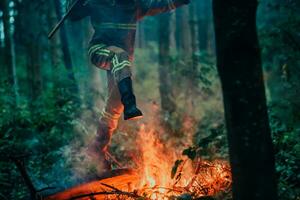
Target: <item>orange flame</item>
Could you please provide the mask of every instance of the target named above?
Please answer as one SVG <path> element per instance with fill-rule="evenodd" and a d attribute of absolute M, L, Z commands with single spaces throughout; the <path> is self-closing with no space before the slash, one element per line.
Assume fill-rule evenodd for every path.
<path fill-rule="evenodd" d="M 160 193 L 165 193 L 165 188 L 169 187 L 171 180 L 170 175 L 170 170 L 172 166 L 168 161 L 174 156 L 168 155 L 165 151 L 164 146 L 159 141 L 152 130 L 146 132 L 144 126 L 142 126 L 139 132 L 139 138 L 138 138 L 140 149 L 142 153 L 142 162 L 140 167 L 142 172 L 141 180 L 139 184 L 139 188 L 150 188 L 155 190 Z M 159 199 L 156 193 L 150 196 L 151 199 Z"/>
<path fill-rule="evenodd" d="M 145 196 L 150 199 L 161 200 L 167 200 L 169 196 L 180 195 L 186 193 L 196 194 L 199 198 L 201 196 L 214 195 L 220 191 L 229 190 L 231 183 L 231 175 L 229 166 L 226 161 L 215 161 L 211 162 L 198 159 L 197 162 L 193 162 L 187 159 L 183 162 L 178 169 L 180 174 L 177 174 L 177 178 L 173 179 L 171 177 L 171 170 L 176 159 L 184 159 L 182 155 L 177 153 L 183 150 L 176 148 L 172 149 L 167 148 L 158 138 L 157 134 L 152 130 L 146 131 L 144 125 L 141 126 L 137 140 L 137 145 L 139 146 L 141 153 L 140 174 L 141 178 L 139 183 L 136 187 L 141 195 Z"/>

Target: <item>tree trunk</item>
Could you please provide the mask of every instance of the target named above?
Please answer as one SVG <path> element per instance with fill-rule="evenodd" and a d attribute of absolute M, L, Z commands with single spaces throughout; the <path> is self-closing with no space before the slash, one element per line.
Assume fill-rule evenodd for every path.
<path fill-rule="evenodd" d="M 207 24 L 207 36 L 208 34 L 207 41 L 207 51 L 209 55 L 214 55 L 215 53 L 215 42 L 214 27 L 213 22 L 212 5 L 212 0 L 208 0 L 206 8 L 207 10 L 207 20 L 206 18 Z"/>
<path fill-rule="evenodd" d="M 191 58 L 192 53 L 191 36 L 191 32 L 189 20 L 189 7 L 187 6 L 183 6 L 183 7 L 178 9 L 176 13 L 177 17 L 176 15 L 177 27 L 176 25 L 177 32 L 176 30 L 177 35 L 178 45 L 179 55 L 181 55 L 183 60 L 185 60 L 185 61 Z"/>
<path fill-rule="evenodd" d="M 22 29 L 20 27 L 19 31 L 22 30 L 22 34 L 18 34 L 23 36 L 21 37 L 25 48 L 26 53 L 25 53 L 27 69 L 27 77 L 29 88 L 29 100 L 32 107 L 34 102 L 41 95 L 42 91 L 42 75 L 41 71 L 42 65 L 42 35 L 43 37 L 42 30 L 42 20 L 43 9 L 42 11 L 44 5 L 37 1 L 23 0 L 22 4 L 28 6 L 22 6 L 20 12 L 21 23 Z"/>
<path fill-rule="evenodd" d="M 3 43 L 2 39 L 0 39 L 0 65 L 3 66 L 4 64 L 3 60 L 4 60 L 3 54 L 4 52 L 4 41 Z M 3 16 L 4 15 L 0 16 L 0 26 L 2 26 L 3 22 Z M 4 3 L 0 3 L 0 10 L 3 14 L 3 6 L 2 4 Z M 4 77 L 4 74 L 0 74 L 0 80 L 2 81 Z M 0 31 L 0 37 L 3 37 L 2 33 Z"/>
<path fill-rule="evenodd" d="M 27 55 L 28 55 L 27 59 L 27 63 L 28 79 L 30 86 L 30 96 L 31 100 L 35 100 L 41 95 L 42 91 L 42 86 L 41 67 L 41 49 L 39 45 L 37 44 L 36 44 L 31 43 L 27 44 Z"/>
<path fill-rule="evenodd" d="M 50 42 L 49 56 L 51 61 L 52 77 L 51 77 L 52 79 L 53 87 L 56 88 L 58 76 L 58 70 L 60 62 L 60 52 L 59 39 L 58 35 L 54 35 L 52 39 L 48 42 Z M 49 30 L 54 27 L 55 23 L 57 23 L 57 19 L 54 5 L 53 1 L 49 1 L 49 8 L 47 12 L 47 17 L 49 25 Z"/>
<path fill-rule="evenodd" d="M 198 10 L 198 24 L 199 28 L 198 35 L 199 43 L 199 48 L 201 52 L 206 52 L 210 54 L 210 55 L 214 54 L 215 51 L 214 46 L 215 48 L 214 34 L 213 25 L 212 14 L 211 9 L 212 11 L 212 5 L 211 7 L 212 0 L 207 0 L 209 1 L 200 1 L 196 2 Z"/>
<path fill-rule="evenodd" d="M 199 46 L 200 51 L 207 51 L 208 49 L 208 31 L 209 27 L 208 14 L 208 5 L 207 1 L 199 1 L 195 3 L 197 3 L 198 11 L 198 22 L 199 30 L 198 34 Z"/>
<path fill-rule="evenodd" d="M 174 113 L 176 109 L 176 105 L 174 102 L 174 97 L 172 91 L 172 86 L 170 74 L 170 30 L 171 28 L 170 23 L 171 13 L 167 13 L 160 16 L 159 27 L 159 70 L 158 68 L 159 74 L 159 79 L 160 83 L 159 88 L 161 99 L 161 103 L 162 111 L 165 113 L 170 114 Z"/>
<path fill-rule="evenodd" d="M 7 76 L 8 82 L 11 88 L 12 88 L 12 92 L 15 98 L 14 99 L 14 105 L 18 104 L 17 103 L 18 96 L 18 81 L 16 73 L 15 52 L 14 43 L 12 35 L 12 28 L 10 20 L 10 14 L 9 5 L 10 1 L 8 0 L 4 0 L 0 3 L 2 4 L 1 6 L 3 10 L 3 21 L 4 31 L 5 45 L 4 56 L 5 64 L 7 71 Z"/>
<path fill-rule="evenodd" d="M 138 25 L 136 40 L 136 44 L 138 45 L 135 45 L 139 48 L 144 48 L 145 46 L 145 32 L 144 23 L 142 20 Z"/>
<path fill-rule="evenodd" d="M 219 0 L 214 0 L 213 5 L 217 50 L 217 61 L 218 69 L 222 84 L 226 123 L 227 123 L 230 159 L 232 168 L 233 180 L 233 199 L 238 200 L 277 200 L 277 195 L 273 149 L 268 119 L 266 101 L 258 41 L 256 30 L 256 18 L 257 0 L 240 1 L 234 0 L 229 1 Z"/>
<path fill-rule="evenodd" d="M 68 73 L 68 78 L 70 79 L 71 83 L 70 87 L 71 91 L 77 94 L 78 94 L 78 86 L 76 82 L 73 70 L 73 66 L 72 62 L 71 55 L 69 47 L 69 42 L 65 26 L 61 26 L 60 31 L 60 39 L 63 55 L 63 60 Z M 56 0 L 54 1 L 55 7 L 55 9 L 58 21 L 60 19 L 61 19 L 63 14 L 62 13 L 61 2 L 60 0 Z"/>
<path fill-rule="evenodd" d="M 197 67 L 198 61 L 196 54 L 199 50 L 199 46 L 198 35 L 198 28 L 197 19 L 198 19 L 196 6 L 194 2 L 193 4 L 190 5 L 190 22 L 191 40 L 192 55 L 192 59 L 193 71 Z"/>
<path fill-rule="evenodd" d="M 190 45 L 192 50 L 191 57 L 191 66 L 189 75 L 188 80 L 189 83 L 190 81 L 190 89 L 193 90 L 197 89 L 197 82 L 196 78 L 197 78 L 195 75 L 197 70 L 198 62 L 197 52 L 199 51 L 199 47 L 198 34 L 198 26 L 197 19 L 198 19 L 196 7 L 195 3 L 192 3 L 189 8 L 190 17 L 189 18 L 191 38 L 191 43 Z"/>

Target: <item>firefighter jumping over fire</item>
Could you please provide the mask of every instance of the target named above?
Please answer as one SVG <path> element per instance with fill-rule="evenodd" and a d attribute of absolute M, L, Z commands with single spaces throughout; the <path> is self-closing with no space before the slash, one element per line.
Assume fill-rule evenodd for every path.
<path fill-rule="evenodd" d="M 98 161 L 104 171 L 111 169 L 111 164 L 105 155 L 107 155 L 107 149 L 112 135 L 117 127 L 119 119 L 123 112 L 124 120 L 140 119 L 143 116 L 142 111 L 136 106 L 136 98 L 133 91 L 132 80 L 132 67 L 134 50 L 134 46 L 137 24 L 144 16 L 151 16 L 176 9 L 178 7 L 188 4 L 190 0 L 68 0 L 68 12 L 66 16 L 72 21 L 78 21 L 86 17 L 90 17 L 91 24 L 94 30 L 94 34 L 90 42 L 88 50 L 88 55 L 91 62 L 94 66 L 106 71 L 107 75 L 107 82 L 108 96 L 99 121 L 96 138 L 88 146 L 87 154 L 94 159 Z"/>

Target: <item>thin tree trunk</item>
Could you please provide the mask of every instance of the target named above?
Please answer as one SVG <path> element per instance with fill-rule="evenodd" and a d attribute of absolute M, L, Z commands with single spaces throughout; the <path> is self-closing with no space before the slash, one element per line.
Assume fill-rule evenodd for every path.
<path fill-rule="evenodd" d="M 177 40 L 176 42 L 176 27 L 177 29 L 176 22 L 176 15 L 173 11 L 173 13 L 171 13 L 170 20 L 170 44 L 169 46 L 171 55 L 178 53 L 177 51 L 178 51 L 176 44 Z"/>
<path fill-rule="evenodd" d="M 178 45 L 179 53 L 183 60 L 187 60 L 191 58 L 192 52 L 191 32 L 189 20 L 189 7 L 187 6 L 183 6 L 183 7 L 178 9 L 176 12 L 177 16 L 176 17 L 177 23 L 176 30 L 177 28 L 176 34 L 177 32 Z"/>
<path fill-rule="evenodd" d="M 144 48 L 145 46 L 145 32 L 144 23 L 143 21 L 139 23 L 138 26 L 136 39 L 137 41 L 136 43 L 138 48 Z"/>
<path fill-rule="evenodd" d="M 37 1 L 24 0 L 23 3 L 27 5 L 26 8 L 21 6 L 20 14 L 21 14 L 20 18 L 22 19 L 20 23 L 22 27 L 23 32 L 22 33 L 22 38 L 26 53 L 27 77 L 29 88 L 29 99 L 32 109 L 34 105 L 34 101 L 38 99 L 42 93 L 42 73 L 41 75 L 42 59 L 42 18 L 41 16 L 43 13 L 42 9 L 44 5 Z"/>
<path fill-rule="evenodd" d="M 0 41 L 0 65 L 3 66 L 5 65 L 4 60 L 4 49 L 5 45 L 3 40 L 1 38 Z M 6 79 L 6 73 L 0 73 L 0 80 L 1 82 Z M 3 16 L 4 15 L 0 16 L 0 26 L 3 26 Z M 0 6 L 0 10 L 3 14 L 3 4 L 1 1 Z M 4 38 L 4 34 L 0 32 L 0 37 L 3 38 Z"/>
<path fill-rule="evenodd" d="M 199 48 L 201 52 L 205 51 L 205 53 L 208 49 L 208 43 L 209 37 L 208 33 L 209 27 L 209 13 L 208 8 L 209 10 L 208 2 L 206 1 L 199 1 L 195 3 L 197 3 L 198 10 L 199 10 L 198 19 L 199 33 L 198 31 Z"/>
<path fill-rule="evenodd" d="M 207 47 L 206 49 L 209 55 L 215 55 L 215 43 L 214 26 L 213 22 L 212 5 L 212 0 L 208 0 L 206 3 L 207 15 L 207 29 L 206 31 L 207 35 Z"/>
<path fill-rule="evenodd" d="M 195 3 L 194 3 L 190 5 L 190 23 L 191 41 L 192 54 L 191 56 L 192 60 L 192 64 L 191 73 L 192 71 L 191 78 L 192 78 L 191 81 L 195 88 L 196 81 L 195 78 L 193 71 L 194 73 L 197 69 L 198 62 L 198 58 L 196 53 L 199 51 L 199 47 L 198 34 L 198 28 L 197 17 L 196 12 L 197 14 Z"/>
<path fill-rule="evenodd" d="M 2 4 L 3 12 L 3 23 L 4 29 L 5 45 L 5 49 L 4 54 L 5 64 L 7 68 L 7 75 L 8 81 L 12 89 L 12 91 L 15 97 L 15 103 L 13 104 L 17 105 L 18 97 L 18 81 L 16 73 L 15 52 L 14 43 L 12 35 L 12 28 L 10 20 L 9 0 L 3 0 L 1 4 Z"/>
<path fill-rule="evenodd" d="M 27 56 L 28 54 L 27 60 L 27 64 L 28 78 L 30 86 L 30 96 L 31 100 L 35 100 L 41 95 L 42 91 L 42 86 L 41 67 L 41 49 L 39 44 L 36 44 L 31 43 L 27 44 Z"/>
<path fill-rule="evenodd" d="M 65 27 L 66 26 L 61 26 L 60 31 L 60 40 L 63 54 L 63 58 L 65 66 L 68 72 L 68 78 L 70 79 L 71 83 L 71 90 L 77 94 L 78 94 L 78 86 L 76 82 L 73 70 L 73 66 L 72 62 L 71 55 L 69 47 L 69 43 L 67 33 Z M 57 19 L 61 19 L 63 14 L 62 15 L 61 1 L 59 0 L 54 0 L 56 15 L 57 15 Z"/>
<path fill-rule="evenodd" d="M 160 83 L 159 88 L 161 99 L 161 103 L 162 111 L 165 113 L 170 114 L 174 113 L 176 109 L 176 105 L 174 102 L 174 97 L 172 91 L 172 86 L 170 74 L 170 31 L 171 27 L 170 26 L 170 21 L 171 15 L 172 14 L 168 13 L 160 16 L 159 25 L 159 70 L 158 68 L 159 74 L 159 79 Z"/>
<path fill-rule="evenodd" d="M 4 41 L 3 43 L 2 39 L 0 39 L 0 64 L 3 65 L 3 56 L 4 48 L 3 50 L 4 46 Z M 3 16 L 4 15 L 0 16 L 0 26 L 4 25 L 3 24 Z M 2 4 L 4 3 L 0 3 L 0 10 L 3 14 L 3 6 Z M 0 38 L 3 38 L 3 36 L 1 32 L 0 33 Z M 2 78 L 3 74 L 2 75 L 1 73 L 0 78 Z"/>
<path fill-rule="evenodd" d="M 196 7 L 196 6 L 194 3 L 190 5 L 190 23 L 191 41 L 191 45 L 193 57 L 193 65 L 197 65 L 197 61 L 198 61 L 194 55 L 195 55 L 195 53 L 199 51 L 199 41 L 197 35 L 198 37 L 198 22 L 197 24 L 198 19 Z"/>
<path fill-rule="evenodd" d="M 257 0 L 251 0 L 244 1 L 232 0 L 228 1 L 220 0 L 214 0 L 213 5 L 217 50 L 217 61 L 218 69 L 222 84 L 226 123 L 227 123 L 230 159 L 233 177 L 233 200 L 277 200 L 277 193 L 274 162 L 274 155 L 268 118 L 261 62 L 257 35 L 256 30 L 256 18 Z"/>
<path fill-rule="evenodd" d="M 57 79 L 59 78 L 57 73 L 60 62 L 60 51 L 59 40 L 58 35 L 54 35 L 52 39 L 50 41 L 50 49 L 49 54 L 51 62 L 52 76 L 53 87 L 55 88 L 56 82 L 57 84 Z M 53 1 L 49 1 L 49 7 L 47 15 L 49 26 L 49 30 L 54 26 L 57 21 L 56 19 L 57 19 Z"/>

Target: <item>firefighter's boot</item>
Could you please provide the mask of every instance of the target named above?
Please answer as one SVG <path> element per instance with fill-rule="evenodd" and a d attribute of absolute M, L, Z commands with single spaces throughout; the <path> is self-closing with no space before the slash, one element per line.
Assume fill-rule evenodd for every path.
<path fill-rule="evenodd" d="M 126 77 L 128 78 L 123 79 L 118 83 L 118 87 L 121 95 L 121 101 L 124 106 L 124 120 L 129 120 L 141 118 L 143 115 L 141 111 L 136 107 L 136 99 L 134 94 L 133 93 L 132 81 L 130 77 Z"/>

